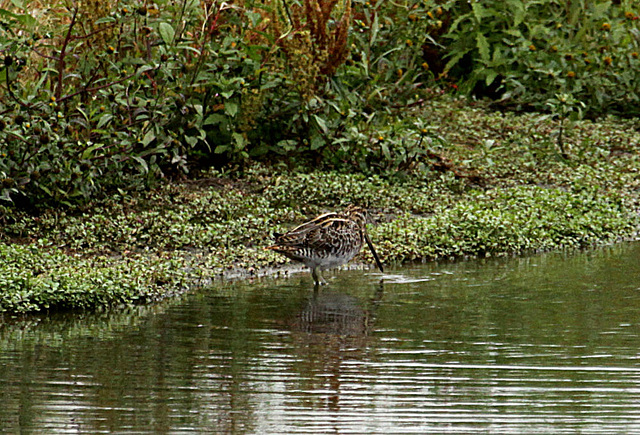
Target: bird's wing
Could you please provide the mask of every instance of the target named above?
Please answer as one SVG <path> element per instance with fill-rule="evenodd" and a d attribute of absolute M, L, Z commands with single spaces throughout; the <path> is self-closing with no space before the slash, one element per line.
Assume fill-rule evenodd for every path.
<path fill-rule="evenodd" d="M 284 234 L 280 235 L 276 235 L 275 245 L 286 246 L 301 246 L 305 245 L 305 241 L 309 236 L 310 234 L 314 234 L 310 237 L 315 238 L 316 233 L 323 223 L 329 220 L 340 217 L 337 213 L 326 213 L 298 226 Z"/>
<path fill-rule="evenodd" d="M 312 248 L 315 250 L 331 250 L 344 235 L 346 227 L 355 224 L 336 213 L 329 213 L 297 227 L 280 237 L 276 241 L 276 245 L 284 247 Z"/>
<path fill-rule="evenodd" d="M 358 232 L 357 223 L 341 217 L 334 217 L 320 222 L 317 227 L 310 231 L 305 238 L 305 245 L 317 251 L 322 251 L 331 252 L 342 249 L 350 244 L 349 241 L 351 237 Z"/>

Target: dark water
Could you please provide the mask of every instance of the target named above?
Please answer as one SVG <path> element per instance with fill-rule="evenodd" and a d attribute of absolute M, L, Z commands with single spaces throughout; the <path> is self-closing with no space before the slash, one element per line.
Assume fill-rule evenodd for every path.
<path fill-rule="evenodd" d="M 60 315 L 3 320 L 0 330 L 0 426 L 4 433 L 195 432 L 238 433 L 640 433 L 640 244 L 627 244 L 571 255 L 553 254 L 516 259 L 502 259 L 429 265 L 391 270 L 381 285 L 379 273 L 346 270 L 331 275 L 331 285 L 314 295 L 309 274 L 285 280 L 266 279 L 255 283 L 229 283 L 149 307 L 138 307 L 101 314 Z"/>

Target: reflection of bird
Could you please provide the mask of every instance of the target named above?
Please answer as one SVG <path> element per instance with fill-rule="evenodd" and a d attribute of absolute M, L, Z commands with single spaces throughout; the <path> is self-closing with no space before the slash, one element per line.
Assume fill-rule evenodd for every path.
<path fill-rule="evenodd" d="M 363 306 L 359 299 L 350 295 L 339 293 L 315 292 L 304 308 L 298 315 L 294 324 L 295 329 L 303 332 L 319 334 L 331 334 L 349 336 L 364 336 L 368 334 L 368 326 L 370 322 L 370 314 Z"/>
<path fill-rule="evenodd" d="M 357 255 L 366 241 L 381 272 L 383 271 L 383 267 L 366 231 L 367 212 L 362 207 L 350 206 L 342 213 L 327 213 L 299 226 L 284 234 L 275 234 L 275 244 L 266 248 L 280 253 L 294 260 L 302 262 L 311 269 L 315 284 L 327 284 L 321 274 L 322 270 L 343 265 Z"/>
<path fill-rule="evenodd" d="M 309 298 L 304 308 L 296 317 L 292 325 L 294 330 L 314 334 L 330 334 L 343 336 L 360 337 L 368 336 L 372 332 L 376 317 L 376 312 L 383 296 L 383 281 L 380 281 L 372 297 L 365 299 L 342 293 L 313 291 L 313 296 Z"/>

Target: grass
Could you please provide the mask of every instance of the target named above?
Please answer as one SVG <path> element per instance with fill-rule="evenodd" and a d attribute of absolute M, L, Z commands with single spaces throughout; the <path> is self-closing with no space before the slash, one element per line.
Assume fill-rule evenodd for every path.
<path fill-rule="evenodd" d="M 383 260 L 388 263 L 480 256 L 508 255 L 546 250 L 583 248 L 635 238 L 638 227 L 638 197 L 640 161 L 637 150 L 640 136 L 631 122 L 613 119 L 580 122 L 565 134 L 565 155 L 556 147 L 557 123 L 534 114 L 505 114 L 459 102 L 442 100 L 407 115 L 437 129 L 441 141 L 424 163 L 430 170 L 368 176 L 328 170 L 289 171 L 257 164 L 237 175 L 212 171 L 188 181 L 164 184 L 144 193 L 118 193 L 82 208 L 45 210 L 36 216 L 8 208 L 1 209 L 0 258 L 0 311 L 25 312 L 52 309 L 82 309 L 154 301 L 242 269 L 249 277 L 277 269 L 287 262 L 283 257 L 262 248 L 270 242 L 273 231 L 282 231 L 322 211 L 338 209 L 351 202 L 369 207 L 375 222 L 369 231 Z M 372 263 L 370 254 L 363 251 L 359 261 Z"/>

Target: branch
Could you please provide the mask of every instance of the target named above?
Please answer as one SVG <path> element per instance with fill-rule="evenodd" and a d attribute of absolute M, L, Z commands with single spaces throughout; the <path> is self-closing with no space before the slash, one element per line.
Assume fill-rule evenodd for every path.
<path fill-rule="evenodd" d="M 133 73 L 119 80 L 115 81 L 102 85 L 91 88 L 85 88 L 68 95 L 66 95 L 58 100 L 56 101 L 61 102 L 76 96 L 77 95 L 84 93 L 94 92 L 98 90 L 106 88 L 123 82 L 136 75 Z"/>
<path fill-rule="evenodd" d="M 44 58 L 57 61 L 61 60 L 57 57 L 49 55 L 44 54 L 39 51 L 34 47 L 31 49 L 38 55 Z"/>
<path fill-rule="evenodd" d="M 119 24 L 117 23 L 113 23 L 99 28 L 91 32 L 81 36 L 74 36 L 73 38 L 74 40 L 85 39 L 104 31 L 110 28 L 115 27 Z"/>
<path fill-rule="evenodd" d="M 9 67 L 6 67 L 5 73 L 6 81 L 7 92 L 11 98 L 13 100 L 18 103 L 21 107 L 28 109 L 31 108 L 31 105 L 26 104 L 19 100 L 14 94 L 11 88 L 9 69 Z"/>
<path fill-rule="evenodd" d="M 66 48 L 71 39 L 71 35 L 74 24 L 75 24 L 78 12 L 78 7 L 76 7 L 73 14 L 71 21 L 69 25 L 69 28 L 62 46 L 58 60 L 58 84 L 55 93 L 56 100 L 59 100 L 62 92 L 63 80 L 65 65 Z"/>

